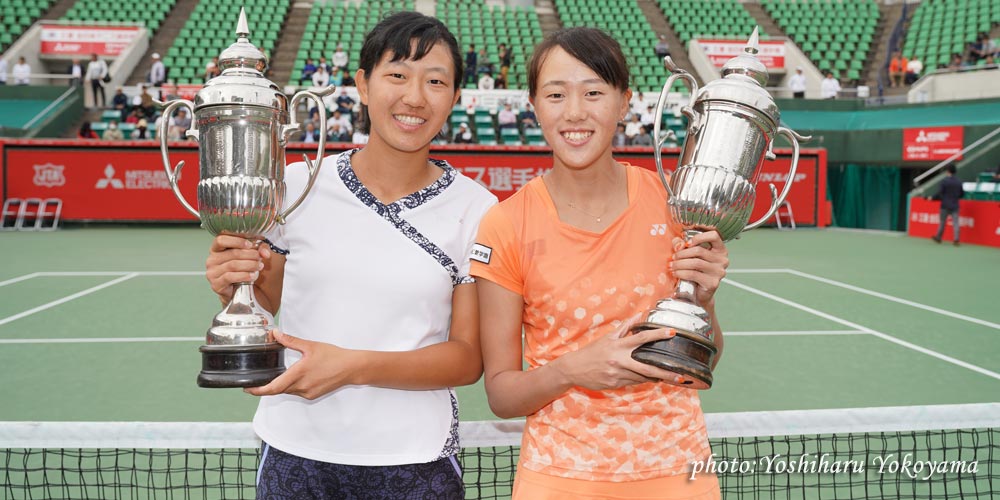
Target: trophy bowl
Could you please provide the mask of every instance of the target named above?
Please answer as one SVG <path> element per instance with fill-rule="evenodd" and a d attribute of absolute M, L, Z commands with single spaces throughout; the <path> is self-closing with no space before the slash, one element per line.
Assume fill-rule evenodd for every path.
<path fill-rule="evenodd" d="M 326 131 L 326 115 L 322 97 L 333 93 L 335 88 L 299 92 L 289 101 L 282 91 L 262 74 L 267 65 L 266 55 L 250 43 L 245 11 L 241 10 L 236 32 L 237 41 L 219 55 L 222 73 L 209 81 L 198 93 L 194 102 L 178 99 L 166 104 L 158 129 L 162 131 L 174 111 L 186 107 L 194 118 L 186 136 L 199 142 L 199 177 L 197 189 L 198 210 L 189 204 L 181 192 L 178 183 L 183 160 L 171 169 L 166 134 L 160 134 L 162 160 L 173 191 L 184 207 L 214 236 L 226 234 L 242 237 L 259 244 L 264 241 L 264 235 L 296 209 L 314 184 L 325 149 L 325 135 L 319 138 L 316 163 L 303 155 L 309 174 L 308 184 L 298 198 L 285 209 L 285 148 L 289 136 L 302 128 L 293 113 L 302 99 L 314 99 L 323 112 L 319 113 L 320 129 Z M 234 284 L 233 298 L 213 320 L 206 337 L 206 344 L 200 347 L 203 367 L 196 381 L 200 387 L 251 387 L 264 385 L 284 372 L 284 347 L 273 339 L 274 317 L 255 299 L 252 281 Z"/>
<path fill-rule="evenodd" d="M 654 158 L 660 178 L 668 193 L 667 203 L 672 221 L 687 243 L 700 232 L 717 231 L 725 242 L 768 221 L 787 196 L 798 165 L 799 141 L 807 139 L 780 125 L 780 112 L 765 87 L 767 80 L 767 69 L 757 58 L 758 34 L 755 28 L 742 54 L 728 61 L 723 68 L 722 77 L 699 90 L 698 83 L 690 73 L 676 67 L 668 56 L 664 61 L 673 74 L 665 83 L 658 100 L 654 116 L 661 116 L 674 80 L 685 79 L 692 88 L 691 101 L 680 110 L 688 119 L 688 127 L 677 168 L 668 179 L 663 169 L 661 149 L 667 137 L 661 133 L 661 120 L 654 121 Z M 632 358 L 682 376 L 681 382 L 665 381 L 701 391 L 710 388 L 713 382 L 712 370 L 718 353 L 709 312 L 698 302 L 696 283 L 679 279 L 672 295 L 658 301 L 641 322 L 631 327 L 631 333 L 660 328 L 672 328 L 677 332 L 674 337 L 645 344 L 633 351 Z M 785 135 L 792 143 L 793 157 L 788 180 L 779 196 L 774 185 L 770 185 L 772 204 L 765 214 L 755 222 L 749 223 L 756 196 L 755 187 L 763 162 L 776 158 L 773 152 L 774 138 L 779 135 Z"/>

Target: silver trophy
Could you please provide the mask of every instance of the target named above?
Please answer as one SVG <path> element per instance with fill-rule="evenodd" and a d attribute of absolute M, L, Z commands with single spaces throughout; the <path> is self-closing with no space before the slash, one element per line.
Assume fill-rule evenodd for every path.
<path fill-rule="evenodd" d="M 326 131 L 326 115 L 322 97 L 334 93 L 333 86 L 314 92 L 305 91 L 295 94 L 290 103 L 286 95 L 263 75 L 267 65 L 267 57 L 250 42 L 245 11 L 241 10 L 236 33 L 238 40 L 219 55 L 221 74 L 212 79 L 198 92 L 194 102 L 176 99 L 166 106 L 158 124 L 162 157 L 169 181 L 176 195 L 186 209 L 200 219 L 202 226 L 214 235 L 231 234 L 259 242 L 275 223 L 283 224 L 290 213 L 298 207 L 315 182 L 326 145 L 325 134 L 320 135 L 316 163 L 304 155 L 310 176 L 304 191 L 284 212 L 280 212 L 285 196 L 285 148 L 289 135 L 302 129 L 294 114 L 301 99 L 314 99 L 319 107 L 320 130 Z M 232 300 L 213 320 L 205 345 L 201 346 L 202 366 L 197 382 L 200 387 L 251 387 L 264 385 L 284 371 L 284 347 L 274 341 L 270 331 L 274 326 L 274 317 L 256 302 L 251 281 L 235 285 Z M 169 118 L 177 108 L 188 108 L 193 120 L 186 136 L 199 142 L 200 178 L 197 192 L 198 210 L 193 209 L 182 194 L 177 183 L 184 161 L 171 168 L 168 155 L 167 126 Z"/>
<path fill-rule="evenodd" d="M 661 133 L 660 119 L 654 123 L 654 158 L 661 180 L 669 193 L 668 204 L 673 221 L 680 226 L 686 242 L 701 232 L 716 230 L 725 242 L 745 231 L 758 227 L 772 216 L 785 199 L 792 185 L 799 158 L 799 141 L 809 140 L 780 125 L 780 112 L 765 87 L 768 77 L 767 69 L 756 56 L 758 52 L 758 33 L 755 29 L 742 54 L 728 61 L 722 69 L 722 77 L 700 89 L 692 75 L 676 67 L 668 55 L 665 61 L 672 74 L 663 86 L 654 116 L 661 116 L 672 85 L 677 78 L 687 80 L 692 88 L 690 104 L 680 110 L 688 119 L 687 133 L 677 167 L 668 181 L 662 166 L 661 149 L 667 137 Z M 695 283 L 680 279 L 672 296 L 661 300 L 646 314 L 645 321 L 632 326 L 632 332 L 666 327 L 676 329 L 676 337 L 645 344 L 633 351 L 632 358 L 682 376 L 681 386 L 696 389 L 709 389 L 713 381 L 711 369 L 717 350 L 712 338 L 711 316 L 697 301 Z M 748 224 L 756 196 L 755 187 L 763 160 L 775 160 L 773 149 L 776 135 L 785 135 L 793 146 L 793 158 L 787 182 L 779 196 L 774 185 L 770 185 L 772 205 L 759 220 Z"/>

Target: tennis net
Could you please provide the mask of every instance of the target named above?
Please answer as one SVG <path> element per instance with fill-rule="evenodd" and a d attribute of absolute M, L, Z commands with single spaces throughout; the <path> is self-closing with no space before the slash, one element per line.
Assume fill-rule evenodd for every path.
<path fill-rule="evenodd" d="M 706 414 L 713 454 L 709 461 L 691 463 L 691 468 L 717 473 L 725 498 L 774 499 L 889 499 L 988 499 L 1000 496 L 1000 403 L 983 404 L 827 410 Z M 4 499 L 253 499 L 255 476 L 259 460 L 259 443 L 248 423 L 170 423 L 0 422 L 0 496 Z M 463 465 L 468 498 L 496 499 L 509 498 L 523 426 L 523 421 L 462 422 Z"/>

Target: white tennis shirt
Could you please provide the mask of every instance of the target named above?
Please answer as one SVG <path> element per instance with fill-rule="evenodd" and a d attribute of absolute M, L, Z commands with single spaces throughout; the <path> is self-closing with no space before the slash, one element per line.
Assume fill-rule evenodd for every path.
<path fill-rule="evenodd" d="M 356 150 L 325 159 L 317 181 L 301 206 L 267 236 L 274 246 L 287 250 L 278 327 L 289 335 L 351 349 L 408 351 L 448 340 L 452 293 L 455 285 L 469 282 L 469 257 L 481 218 L 496 201 L 494 195 L 444 162 L 431 160 L 444 171 L 435 184 L 389 205 L 382 205 L 357 179 L 349 161 Z M 275 448 L 302 457 L 326 462 L 356 465 L 393 465 L 429 462 L 458 452 L 458 409 L 453 390 L 401 390 L 364 386 L 345 386 L 313 401 L 290 395 L 262 397 L 253 423 L 258 436 Z M 286 206 L 301 193 L 308 179 L 305 164 L 296 162 L 286 169 Z M 289 348 L 284 356 L 289 367 L 302 356 Z"/>

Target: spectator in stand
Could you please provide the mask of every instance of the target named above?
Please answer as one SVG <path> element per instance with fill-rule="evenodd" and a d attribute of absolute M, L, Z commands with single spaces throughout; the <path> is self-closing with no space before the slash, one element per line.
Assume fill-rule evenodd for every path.
<path fill-rule="evenodd" d="M 103 135 L 102 139 L 112 141 L 121 141 L 125 139 L 122 130 L 118 126 L 118 120 L 112 120 L 108 125 Z"/>
<path fill-rule="evenodd" d="M 526 109 L 520 113 L 519 118 L 521 125 L 524 129 L 533 128 L 537 128 L 539 127 L 536 116 L 531 103 L 529 101 L 526 105 Z"/>
<path fill-rule="evenodd" d="M 502 81 L 502 85 L 497 88 L 507 88 L 508 75 L 511 64 L 511 54 L 505 43 L 500 43 L 498 49 L 498 56 L 500 67 L 500 72 L 498 84 Z"/>
<path fill-rule="evenodd" d="M 351 142 L 351 134 L 349 129 L 345 128 L 341 122 L 333 121 L 328 124 L 328 132 L 327 140 L 333 142 Z"/>
<path fill-rule="evenodd" d="M 977 37 L 976 41 L 969 44 L 971 62 L 976 62 L 993 53 L 992 42 L 987 32 L 981 32 Z"/>
<path fill-rule="evenodd" d="M 960 227 L 959 210 L 960 200 L 964 195 L 962 183 L 956 176 L 957 169 L 954 164 L 950 164 L 945 167 L 946 175 L 940 184 L 938 192 L 931 199 L 941 201 L 939 224 L 939 228 L 936 234 L 932 239 L 937 243 L 941 243 L 947 220 L 950 215 L 953 226 L 953 244 L 958 247 L 960 243 Z"/>
<path fill-rule="evenodd" d="M 498 126 L 500 129 L 511 128 L 516 130 L 518 127 L 518 120 L 517 115 L 512 108 L 512 104 L 508 102 L 504 104 L 504 108 L 498 112 Z"/>
<path fill-rule="evenodd" d="M 475 142 L 472 134 L 469 128 L 468 123 L 464 122 L 461 122 L 457 131 L 452 141 L 457 144 L 471 144 Z"/>
<path fill-rule="evenodd" d="M 476 75 L 478 68 L 478 59 L 475 46 L 470 44 L 469 49 L 465 55 L 465 66 L 466 84 L 477 84 Z"/>
<path fill-rule="evenodd" d="M 187 114 L 186 109 L 180 108 L 170 120 L 167 132 L 169 140 L 177 141 L 182 140 L 186 140 L 185 133 L 191 126 L 192 120 Z"/>
<path fill-rule="evenodd" d="M 142 140 L 147 138 L 152 139 L 152 135 L 147 133 L 148 129 L 148 120 L 144 117 L 138 119 L 133 132 L 133 139 Z"/>
<path fill-rule="evenodd" d="M 329 74 L 325 68 L 325 65 L 320 64 L 313 74 L 312 79 L 313 86 L 319 89 L 324 88 L 328 86 L 330 82 L 330 78 Z"/>
<path fill-rule="evenodd" d="M 100 139 L 97 133 L 93 130 L 90 121 L 84 121 L 80 128 L 78 132 L 78 139 Z"/>
<path fill-rule="evenodd" d="M 490 60 L 485 47 L 479 50 L 479 54 L 477 59 L 478 61 L 477 73 L 481 75 L 489 73 L 491 76 L 494 72 L 494 65 Z"/>
<path fill-rule="evenodd" d="M 360 128 L 356 128 L 352 136 L 351 142 L 355 144 L 367 144 L 369 138 L 368 134 L 366 134 L 359 129 Z"/>
<path fill-rule="evenodd" d="M 74 58 L 71 63 L 69 71 L 70 77 L 70 86 L 82 86 L 83 82 L 83 77 L 84 69 L 79 59 Z"/>
<path fill-rule="evenodd" d="M 331 58 L 332 66 L 334 70 L 339 70 L 346 74 L 348 69 L 349 58 L 347 54 L 343 49 L 342 43 L 338 43 L 336 49 Z"/>
<path fill-rule="evenodd" d="M 802 67 L 797 67 L 796 72 L 789 80 L 788 85 L 793 94 L 793 98 L 800 99 L 804 99 L 807 87 L 807 81 L 804 75 Z"/>
<path fill-rule="evenodd" d="M 826 76 L 821 83 L 821 99 L 836 99 L 841 89 L 839 81 L 835 79 L 832 71 L 827 71 Z"/>
<path fill-rule="evenodd" d="M 338 124 L 341 130 L 345 132 L 349 136 L 352 132 L 354 128 L 349 115 L 344 115 L 338 110 L 334 110 L 332 116 L 328 120 L 328 128 L 334 124 Z"/>
<path fill-rule="evenodd" d="M 26 61 L 24 57 L 19 57 L 18 63 L 13 66 L 12 75 L 14 85 L 20 85 L 25 86 L 30 84 L 31 67 Z"/>
<path fill-rule="evenodd" d="M 906 85 L 911 85 L 919 79 L 923 69 L 923 63 L 914 57 L 913 59 L 910 59 L 906 67 L 906 73 L 905 80 Z"/>
<path fill-rule="evenodd" d="M 644 124 L 640 128 L 640 132 L 633 140 L 632 145 L 639 146 L 653 146 L 653 139 L 651 135 L 651 128 Z"/>
<path fill-rule="evenodd" d="M 152 117 L 155 112 L 155 107 L 152 95 L 149 93 L 145 84 L 140 84 L 139 89 L 139 93 L 132 100 L 133 108 L 140 110 L 143 117 Z"/>
<path fill-rule="evenodd" d="M 630 102 L 630 113 L 637 114 L 641 115 L 646 110 L 646 105 L 643 94 L 642 92 L 638 92 L 634 94 Z"/>
<path fill-rule="evenodd" d="M 336 100 L 337 110 L 343 115 L 348 116 L 353 118 L 354 108 L 356 102 L 347 92 L 346 88 L 341 88 L 340 93 Z"/>
<path fill-rule="evenodd" d="M 112 102 L 113 109 L 120 111 L 121 120 L 125 121 L 131 110 L 131 106 L 129 104 L 128 96 L 123 93 L 123 88 L 118 86 Z"/>
<path fill-rule="evenodd" d="M 94 53 L 91 57 L 91 61 L 88 64 L 86 72 L 86 78 L 90 84 L 92 92 L 95 107 L 102 107 L 106 106 L 106 97 L 104 85 L 106 79 L 109 75 L 108 65 Z"/>
<path fill-rule="evenodd" d="M 177 84 L 170 81 L 167 81 L 164 85 L 163 100 L 168 102 L 174 100 L 181 99 L 179 88 Z"/>
<path fill-rule="evenodd" d="M 300 135 L 297 139 L 298 142 L 309 143 L 314 143 L 318 142 L 320 138 L 320 134 L 314 122 L 310 120 L 306 122 L 305 129 Z"/>
<path fill-rule="evenodd" d="M 344 80 L 343 74 L 342 70 L 338 68 L 334 68 L 334 69 L 329 79 L 329 85 L 332 85 L 336 87 L 340 87 L 343 86 Z"/>
<path fill-rule="evenodd" d="M 656 119 L 655 114 L 655 106 L 652 104 L 647 104 L 646 110 L 640 115 L 640 121 L 643 126 L 646 126 L 647 129 L 651 129 Z"/>
<path fill-rule="evenodd" d="M 213 57 L 211 61 L 206 64 L 205 72 L 204 77 L 204 82 L 207 83 L 211 79 L 221 74 L 221 70 L 218 66 L 218 57 Z"/>
<path fill-rule="evenodd" d="M 628 145 L 628 138 L 625 132 L 625 125 L 620 122 L 617 125 L 615 133 L 613 137 L 612 144 L 613 147 L 623 147 Z"/>
<path fill-rule="evenodd" d="M 963 66 L 963 60 L 962 55 L 958 53 L 954 53 L 948 66 L 947 69 L 954 70 L 960 70 Z"/>
<path fill-rule="evenodd" d="M 320 57 L 320 59 L 319 63 L 316 67 L 323 67 L 325 70 L 327 74 L 331 73 L 333 68 L 332 67 L 327 61 L 325 57 Z"/>
<path fill-rule="evenodd" d="M 492 74 L 488 71 L 481 74 L 478 83 L 478 90 L 493 90 L 495 87 L 495 82 L 491 75 Z"/>
<path fill-rule="evenodd" d="M 890 61 L 889 66 L 889 71 L 891 87 L 898 87 L 902 86 L 905 73 L 908 64 L 908 60 L 898 51 L 896 51 Z"/>
<path fill-rule="evenodd" d="M 669 45 L 666 39 L 666 35 L 660 34 L 658 40 L 654 48 L 654 52 L 657 57 L 660 61 L 665 63 L 664 58 L 669 56 Z"/>
<path fill-rule="evenodd" d="M 0 86 L 3 86 L 7 84 L 7 63 L 6 59 L 0 58 Z"/>
<path fill-rule="evenodd" d="M 153 52 L 152 56 L 153 62 L 149 74 L 148 82 L 152 88 L 157 88 L 162 86 L 167 80 L 167 70 L 158 53 Z"/>
<path fill-rule="evenodd" d="M 627 138 L 627 144 L 630 145 L 634 142 L 635 137 L 640 133 L 642 124 L 640 120 L 640 114 L 632 113 L 630 121 L 627 122 L 625 126 L 625 134 Z"/>
<path fill-rule="evenodd" d="M 317 66 L 313 62 L 312 58 L 307 58 L 303 67 L 299 82 L 300 87 L 306 83 L 303 82 L 311 82 L 313 74 L 317 71 Z"/>

